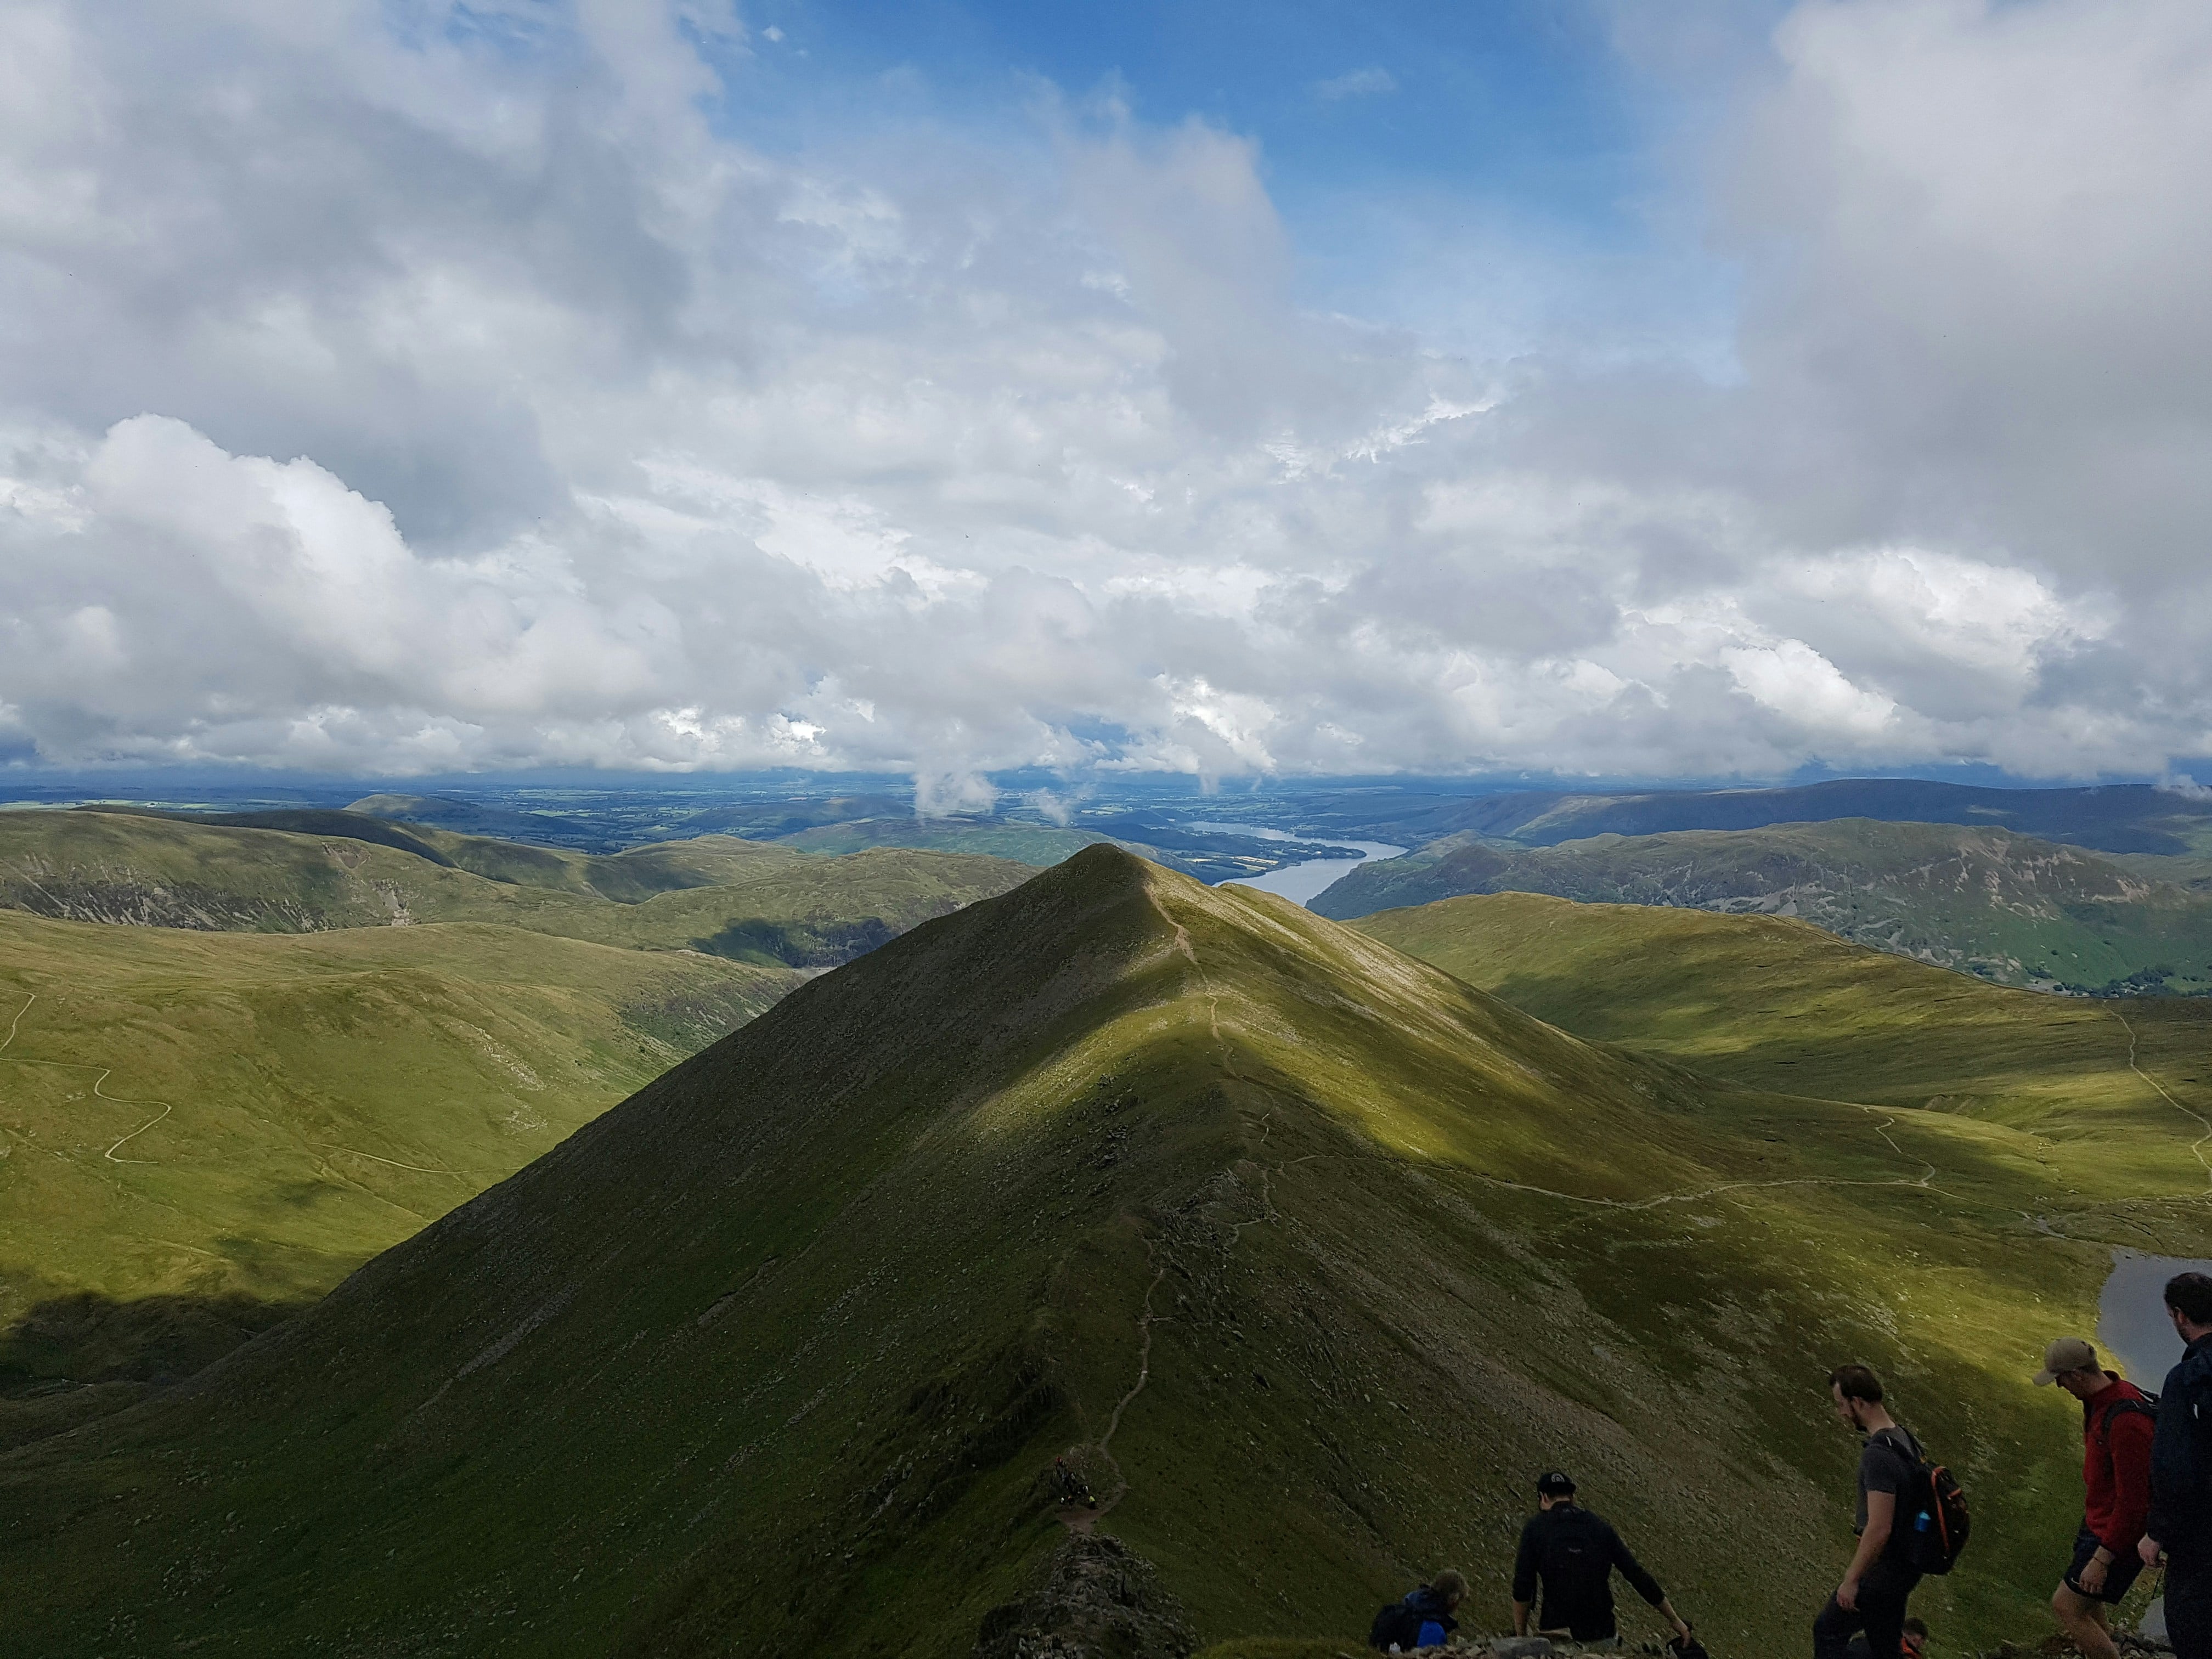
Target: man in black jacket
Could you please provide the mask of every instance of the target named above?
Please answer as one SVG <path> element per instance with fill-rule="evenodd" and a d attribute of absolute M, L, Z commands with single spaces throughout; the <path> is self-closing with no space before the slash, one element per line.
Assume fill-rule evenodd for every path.
<path fill-rule="evenodd" d="M 1538 1479 L 1540 1512 L 1524 1524 L 1514 1571 L 1512 1590 L 1516 1634 L 1528 1635 L 1531 1607 L 1540 1580 L 1542 1594 L 1540 1633 L 1567 1636 L 1584 1644 L 1610 1642 L 1618 1633 L 1609 1578 L 1616 1567 L 1638 1595 L 1673 1626 L 1681 1644 L 1689 1642 L 1692 1629 L 1674 1611 L 1658 1583 L 1637 1561 L 1611 1524 L 1574 1502 L 1575 1483 L 1562 1471 L 1549 1471 Z"/>
<path fill-rule="evenodd" d="M 2169 1638 L 2179 1659 L 2212 1659 L 2212 1467 L 2203 1437 L 2212 1431 L 2212 1277 L 2187 1272 L 2167 1281 L 2164 1294 L 2166 1310 L 2186 1349 L 2181 1362 L 2168 1373 L 2161 1392 L 2152 1449 L 2151 1509 L 2138 1549 L 2146 1565 L 2155 1565 L 2162 1550 L 2166 1559 L 2165 1599 Z"/>

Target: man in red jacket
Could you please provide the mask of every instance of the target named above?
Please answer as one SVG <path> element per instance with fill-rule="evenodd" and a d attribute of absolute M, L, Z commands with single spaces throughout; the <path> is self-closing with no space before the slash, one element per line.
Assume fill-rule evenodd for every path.
<path fill-rule="evenodd" d="M 2118 1650 L 2106 1622 L 2106 1608 L 2122 1601 L 2142 1567 L 2136 1547 L 2144 1530 L 2150 1502 L 2150 1458 L 2155 1425 L 2154 1407 L 2138 1388 L 2102 1368 L 2094 1346 L 2080 1338 L 2062 1338 L 2050 1343 L 2035 1384 L 2056 1383 L 2082 1402 L 2086 1506 L 2072 1561 L 2052 1599 L 2053 1613 L 2085 1659 L 2118 1659 Z"/>

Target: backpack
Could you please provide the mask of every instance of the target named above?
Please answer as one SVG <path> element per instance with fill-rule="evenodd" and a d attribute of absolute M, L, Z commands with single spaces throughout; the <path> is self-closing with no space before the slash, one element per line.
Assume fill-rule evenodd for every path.
<path fill-rule="evenodd" d="M 1914 1476 L 1911 1488 L 1899 1493 L 1893 1537 L 1902 1538 L 1898 1552 L 1907 1565 L 1923 1575 L 1944 1575 L 1952 1569 L 1968 1540 L 1972 1522 L 1966 1493 L 1947 1467 L 1931 1462 L 1908 1432 L 1900 1430 L 1904 1443 L 1887 1443 L 1913 1463 Z"/>
<path fill-rule="evenodd" d="M 2160 1396 L 2145 1391 L 2142 1399 L 2124 1398 L 2108 1406 L 2097 1419 L 2097 1431 L 2100 1443 L 2109 1448 L 2112 1420 L 2117 1415 L 2133 1413 L 2156 1418 L 2160 1401 Z"/>
<path fill-rule="evenodd" d="M 1402 1601 L 1388 1604 L 1379 1610 L 1371 1626 L 1368 1641 L 1370 1647 L 1387 1652 L 1395 1643 L 1403 1653 L 1411 1654 L 1422 1645 L 1425 1632 L 1435 1631 L 1427 1645 L 1441 1645 L 1457 1622 L 1432 1613 L 1424 1612 Z"/>
<path fill-rule="evenodd" d="M 1403 1652 L 1413 1652 L 1419 1633 L 1420 1615 L 1401 1601 L 1387 1604 L 1378 1611 L 1371 1626 L 1367 1643 L 1371 1648 L 1386 1652 L 1395 1643 Z"/>

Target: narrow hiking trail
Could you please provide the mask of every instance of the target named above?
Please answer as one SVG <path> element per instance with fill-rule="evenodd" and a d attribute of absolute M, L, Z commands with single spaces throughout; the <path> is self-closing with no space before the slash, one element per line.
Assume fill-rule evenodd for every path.
<path fill-rule="evenodd" d="M 1159 1261 L 1152 1237 L 1140 1231 L 1139 1236 L 1153 1272 L 1140 1306 L 1138 1322 L 1139 1364 L 1135 1379 L 1116 1402 L 1103 1437 L 1091 1446 L 1114 1472 L 1115 1489 L 1094 1510 L 1064 1505 L 1060 1512 L 1062 1523 L 1070 1532 L 1086 1535 L 1127 1495 L 1131 1485 L 1110 1447 L 1127 1409 L 1148 1385 L 1155 1322 L 1154 1297 L 1168 1270 L 1168 1264 Z M 1209 1034 L 1221 1050 L 1224 1073 L 1239 1082 L 1250 1083 L 1236 1067 L 1234 1050 L 1222 1030 L 1219 1012 L 1220 996 L 1214 991 L 1186 927 L 1170 914 L 1156 894 L 1147 894 L 1150 903 L 1173 933 L 1171 948 L 1182 955 L 1195 972 L 1206 997 Z M 1230 1225 L 1231 1249 L 1249 1227 L 1278 1218 L 1272 1200 L 1272 1178 L 1276 1170 L 1261 1164 L 1261 1214 Z M 1273 1108 L 1261 1116 L 1260 1149 L 1264 1151 L 1272 1127 Z M 1069 1449 L 1079 1452 L 1086 1449 L 1079 1444 Z"/>
<path fill-rule="evenodd" d="M 90 1092 L 100 1101 L 120 1105 L 154 1105 L 161 1109 L 152 1116 L 109 1145 L 103 1152 L 104 1159 L 115 1164 L 138 1167 L 161 1167 L 161 1160 L 117 1156 L 120 1149 L 156 1127 L 174 1112 L 174 1103 L 155 1097 L 123 1097 L 106 1093 L 104 1085 L 116 1068 L 89 1062 L 72 1062 L 18 1057 L 6 1052 L 16 1038 L 21 1022 L 38 1000 L 38 994 L 31 993 L 12 1019 L 5 1038 L 0 1038 L 0 1063 L 96 1072 Z M 456 1178 L 474 1187 L 477 1178 L 462 1171 L 411 1164 L 333 1143 L 311 1142 L 314 1146 L 412 1172 Z M 66 1156 L 27 1140 L 27 1144 L 67 1161 Z M 341 1176 L 355 1187 L 362 1184 Z"/>
<path fill-rule="evenodd" d="M 1523 1193 L 1566 1204 L 1633 1212 L 1761 1190 L 1807 1187 L 1899 1188 L 1929 1191 L 1956 1199 L 1935 1183 L 1939 1171 L 1933 1163 L 1923 1163 L 1918 1176 L 1868 1180 L 1813 1176 L 1732 1182 L 1634 1200 L 1613 1199 L 1559 1191 L 1472 1171 L 1464 1172 L 1493 1188 Z M 1116 1401 L 1104 1433 L 1092 1447 L 1112 1471 L 1115 1489 L 1095 1510 L 1063 1507 L 1060 1518 L 1070 1532 L 1087 1534 L 1127 1495 L 1131 1484 L 1110 1447 L 1127 1411 L 1148 1384 L 1156 1314 L 1152 1301 L 1168 1268 L 1158 1261 L 1152 1237 L 1140 1234 L 1153 1272 L 1138 1313 L 1139 1363 L 1135 1380 Z M 1224 1073 L 1237 1081 L 1251 1084 L 1236 1065 L 1235 1051 L 1222 1029 L 1219 994 L 1216 992 L 1187 928 L 1154 894 L 1147 896 L 1156 913 L 1171 931 L 1171 948 L 1190 963 L 1206 998 L 1209 1034 L 1220 1050 Z M 1267 1164 L 1264 1154 L 1273 1131 L 1273 1108 L 1268 1108 L 1258 1117 L 1259 1139 L 1251 1161 L 1260 1169 L 1260 1214 L 1229 1224 L 1231 1250 L 1250 1227 L 1279 1219 L 1273 1199 L 1273 1179 L 1284 1167 Z M 1858 1103 L 1847 1103 L 1878 1119 L 1873 1130 L 1893 1155 L 1909 1162 L 1909 1156 L 1889 1132 L 1899 1121 L 1887 1109 Z M 1295 1161 L 1301 1163 L 1326 1159 L 1327 1153 L 1313 1153 Z"/>
<path fill-rule="evenodd" d="M 25 1059 L 4 1054 L 15 1040 L 21 1020 L 37 1000 L 37 994 L 32 992 L 15 1016 L 5 1040 L 0 1042 L 0 1060 L 9 1064 L 98 1072 L 90 1091 L 97 1099 L 120 1105 L 156 1105 L 162 1109 L 151 1118 L 111 1144 L 103 1153 L 106 1160 L 118 1164 L 157 1167 L 160 1160 L 118 1158 L 117 1150 L 156 1126 L 173 1112 L 173 1103 L 155 1098 L 118 1097 L 106 1093 L 103 1086 L 115 1068 L 90 1063 Z"/>
<path fill-rule="evenodd" d="M 2204 1150 L 2207 1141 L 2212 1139 L 2212 1121 L 2179 1101 L 2161 1085 L 2137 1065 L 2139 1036 L 2132 1024 L 2116 1007 L 2107 1009 L 2128 1033 L 2129 1042 L 2127 1061 L 2129 1069 L 2154 1089 L 2167 1103 L 2197 1123 L 2205 1133 L 2191 1143 L 2190 1150 L 2207 1173 L 2208 1197 L 2212 1197 L 2212 1160 L 2208 1160 Z"/>
<path fill-rule="evenodd" d="M 2170 1205 L 2212 1202 L 2212 1160 L 2208 1160 L 2205 1147 L 2212 1139 L 2212 1121 L 2182 1103 L 2138 1064 L 2139 1032 L 2117 1006 L 2104 1009 L 2122 1025 L 2129 1038 L 2127 1067 L 2171 1106 L 2206 1131 L 2189 1144 L 2189 1149 L 2207 1175 L 2207 1193 L 2195 1196 L 2117 1199 L 2097 1201 L 2081 1210 L 2060 1212 L 2061 1221 L 2075 1215 L 2105 1214 L 2110 1221 L 2143 1234 L 2154 1249 L 2168 1248 L 2154 1228 L 2124 1216 L 2110 1212 L 2138 1207 L 2159 1207 Z M 2023 1221 L 2039 1235 L 2075 1242 L 2104 1242 L 2096 1240 L 2079 1241 L 2054 1224 L 2050 1214 L 2033 1214 L 2020 1211 Z"/>
<path fill-rule="evenodd" d="M 316 1142 L 312 1144 L 326 1151 L 334 1151 L 409 1171 L 430 1175 L 451 1176 L 473 1183 L 477 1178 L 461 1171 L 415 1165 L 365 1152 L 334 1143 Z"/>
<path fill-rule="evenodd" d="M 1165 1264 L 1157 1264 L 1143 1300 L 1138 1327 L 1139 1335 L 1139 1369 L 1134 1382 L 1115 1404 L 1104 1434 L 1097 1443 L 1097 1450 L 1114 1471 L 1116 1485 L 1113 1493 L 1094 1509 L 1072 1509 L 1063 1512 L 1063 1522 L 1072 1533 L 1087 1535 L 1127 1496 L 1131 1486 L 1110 1445 L 1129 1405 L 1144 1391 L 1149 1381 L 1154 1320 L 1153 1297 L 1168 1271 Z M 1149 1261 L 1154 1255 L 1150 1238 L 1144 1240 Z"/>

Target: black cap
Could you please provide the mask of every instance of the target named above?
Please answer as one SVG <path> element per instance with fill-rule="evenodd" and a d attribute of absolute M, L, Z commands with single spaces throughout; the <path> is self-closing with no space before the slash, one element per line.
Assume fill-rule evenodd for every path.
<path fill-rule="evenodd" d="M 1552 1470 L 1540 1474 L 1536 1483 L 1536 1488 L 1540 1497 L 1561 1498 L 1571 1496 L 1576 1492 L 1576 1486 L 1571 1477 L 1562 1471 Z"/>

